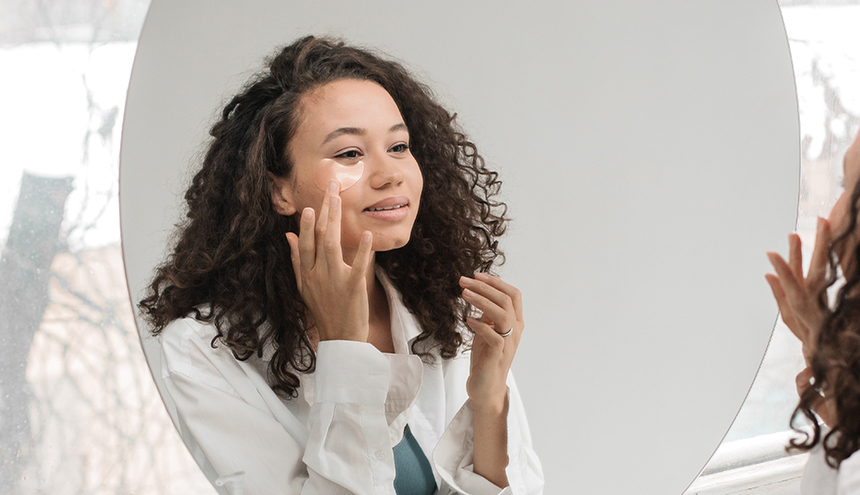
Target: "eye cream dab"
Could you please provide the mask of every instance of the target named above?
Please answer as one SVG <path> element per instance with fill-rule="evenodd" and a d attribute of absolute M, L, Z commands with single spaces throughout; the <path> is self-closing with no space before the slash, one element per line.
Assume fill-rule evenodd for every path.
<path fill-rule="evenodd" d="M 358 161 L 349 165 L 343 165 L 332 159 L 323 159 L 317 166 L 314 173 L 314 180 L 317 187 L 325 192 L 328 183 L 333 179 L 338 181 L 341 185 L 340 190 L 342 192 L 358 182 L 364 171 L 364 161 Z"/>

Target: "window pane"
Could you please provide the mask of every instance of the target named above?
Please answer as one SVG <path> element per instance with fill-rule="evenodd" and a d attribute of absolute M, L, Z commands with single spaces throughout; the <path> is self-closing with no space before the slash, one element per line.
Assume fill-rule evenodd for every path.
<path fill-rule="evenodd" d="M 816 217 L 827 217 L 841 190 L 843 154 L 860 127 L 860 69 L 856 56 L 856 47 L 860 45 L 860 2 L 841 0 L 785 0 L 780 2 L 794 66 L 799 104 L 802 154 L 797 229 L 803 243 L 804 262 L 808 265 L 815 236 Z M 764 436 L 788 430 L 790 417 L 798 401 L 793 377 L 805 367 L 800 344 L 780 319 L 776 324 L 768 349 L 754 384 L 744 404 L 706 473 L 784 455 L 785 437 L 778 435 Z M 753 458 L 744 454 L 754 446 L 772 449 L 772 453 Z M 757 438 L 761 445 L 743 444 L 741 449 L 732 447 L 729 442 Z M 784 246 L 773 246 L 776 251 L 787 253 L 787 239 Z"/>
<path fill-rule="evenodd" d="M 214 492 L 182 444 L 160 400 L 142 354 L 126 286 L 120 247 L 117 190 L 119 143 L 124 100 L 137 39 L 149 2 L 145 0 L 88 0 L 31 2 L 16 0 L 0 3 L 0 93 L 5 116 L 0 121 L 0 148 L 4 151 L 0 172 L 0 280 L 0 314 L 5 326 L 0 338 L 0 424 L 0 494 L 208 494 Z"/>

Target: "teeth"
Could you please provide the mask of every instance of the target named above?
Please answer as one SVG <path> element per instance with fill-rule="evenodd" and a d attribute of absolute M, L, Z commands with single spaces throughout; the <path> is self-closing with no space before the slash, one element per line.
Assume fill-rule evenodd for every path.
<path fill-rule="evenodd" d="M 398 209 L 403 207 L 406 205 L 398 205 L 394 206 L 377 208 L 368 208 L 369 211 L 382 211 Z"/>

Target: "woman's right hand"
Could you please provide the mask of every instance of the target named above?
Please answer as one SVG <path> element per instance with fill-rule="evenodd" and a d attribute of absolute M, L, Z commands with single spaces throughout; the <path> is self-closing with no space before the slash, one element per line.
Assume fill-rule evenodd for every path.
<path fill-rule="evenodd" d="M 794 233 L 789 236 L 790 253 L 788 263 L 776 252 L 767 252 L 768 257 L 777 274 L 765 274 L 777 303 L 782 319 L 791 331 L 802 343 L 807 366 L 810 366 L 810 358 L 815 351 L 818 335 L 829 311 L 825 300 L 823 306 L 819 299 L 821 292 L 825 287 L 829 264 L 830 226 L 827 220 L 819 217 L 816 238 L 809 269 L 805 278 L 803 273 L 800 237 Z"/>
<path fill-rule="evenodd" d="M 369 329 L 368 322 L 369 313 L 366 274 L 371 258 L 372 233 L 368 231 L 363 233 L 352 267 L 344 262 L 341 241 L 341 199 L 338 193 L 339 184 L 332 180 L 327 187 L 317 221 L 313 208 L 305 208 L 301 215 L 299 236 L 289 231 L 286 236 L 290 246 L 292 263 L 301 295 L 312 316 L 313 324 L 318 333 L 319 340 L 350 340 L 367 342 Z"/>

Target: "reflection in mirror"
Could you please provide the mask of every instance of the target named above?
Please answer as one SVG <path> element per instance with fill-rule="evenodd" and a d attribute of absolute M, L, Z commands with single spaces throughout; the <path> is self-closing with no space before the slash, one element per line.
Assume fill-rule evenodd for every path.
<path fill-rule="evenodd" d="M 175 249 L 157 270 L 140 308 L 161 342 L 162 381 L 176 409 L 186 443 L 205 457 L 204 471 L 214 471 L 230 493 L 275 493 L 287 486 L 292 493 L 373 493 L 394 490 L 405 493 L 470 492 L 483 485 L 496 491 L 513 484 L 520 493 L 542 494 L 543 474 L 533 446 L 520 395 L 509 372 L 524 326 L 518 289 L 492 274 L 501 255 L 496 238 L 506 230 L 505 205 L 497 199 L 500 183 L 451 114 L 400 64 L 334 39 L 307 36 L 279 50 L 219 113 L 204 159 L 187 192 L 187 220 L 177 228 Z M 350 174 L 348 187 L 331 175 L 320 189 L 317 178 L 331 170 L 329 163 L 363 172 Z"/>
<path fill-rule="evenodd" d="M 857 92 L 860 87 L 860 73 L 854 56 L 855 48 L 860 42 L 855 27 L 860 20 L 860 6 L 829 0 L 802 1 L 788 0 L 782 2 L 781 10 L 789 40 L 798 94 L 802 148 L 799 203 L 796 231 L 802 239 L 804 261 L 811 259 L 817 216 L 827 217 L 842 187 L 842 157 L 860 125 L 860 99 Z M 804 368 L 800 344 L 779 318 L 755 382 L 728 434 L 700 478 L 688 493 L 710 494 L 742 489 L 759 484 L 766 484 L 768 489 L 797 490 L 806 455 L 799 452 L 787 453 L 784 448 L 793 435 L 788 428 L 788 420 L 798 401 L 794 377 Z"/>
<path fill-rule="evenodd" d="M 166 235 L 181 217 L 175 206 L 191 174 L 183 170 L 204 143 L 207 116 L 227 102 L 272 47 L 309 32 L 333 32 L 362 45 L 377 47 L 431 74 L 433 87 L 481 146 L 482 153 L 508 184 L 503 197 L 514 217 L 510 236 L 502 240 L 508 259 L 502 276 L 525 294 L 528 326 L 514 365 L 536 446 L 551 483 L 591 493 L 680 493 L 699 471 L 725 432 L 751 382 L 772 326 L 775 309 L 761 275 L 767 268 L 761 253 L 779 242 L 792 225 L 797 175 L 787 164 L 797 163 L 796 109 L 786 42 L 776 6 L 767 0 L 698 5 L 669 1 L 645 6 L 620 0 L 585 6 L 572 3 L 534 2 L 490 8 L 441 2 L 411 6 L 407 18 L 422 18 L 422 24 L 389 22 L 389 4 L 382 0 L 357 6 L 293 5 L 262 1 L 250 6 L 226 1 L 203 8 L 192 3 L 154 2 L 143 34 L 130 87 L 122 151 L 123 240 L 131 290 L 139 299 L 157 264 L 165 259 Z M 323 194 L 310 178 L 308 188 L 276 187 L 285 214 L 310 203 L 298 193 Z M 152 351 L 147 357 L 160 377 L 166 365 Z M 241 36 L 222 36 L 247 25 Z"/>

